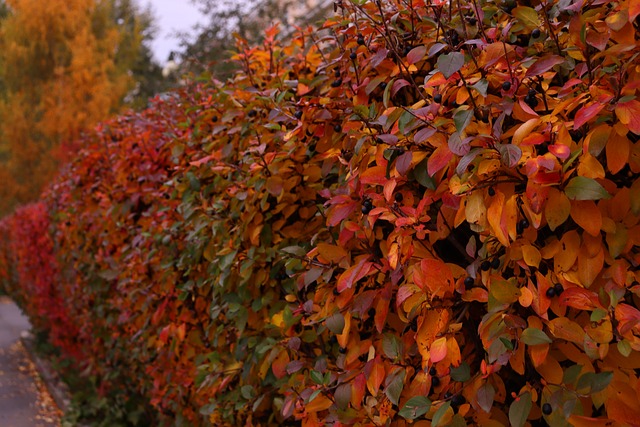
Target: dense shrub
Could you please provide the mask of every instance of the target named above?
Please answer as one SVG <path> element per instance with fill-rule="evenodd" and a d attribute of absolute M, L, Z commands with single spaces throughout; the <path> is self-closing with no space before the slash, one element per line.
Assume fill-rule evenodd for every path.
<path fill-rule="evenodd" d="M 465 3 L 372 1 L 336 2 L 337 16 L 327 21 L 322 32 L 301 31 L 289 44 L 280 45 L 270 29 L 262 47 L 242 46 L 236 58 L 245 69 L 227 83 L 212 81 L 186 89 L 144 113 L 127 115 L 104 125 L 81 141 L 82 150 L 44 197 L 44 204 L 21 211 L 3 222 L 2 275 L 28 312 L 55 336 L 59 327 L 53 311 L 39 311 L 46 286 L 78 328 L 76 341 L 59 341 L 67 353 L 79 355 L 118 417 L 131 424 L 222 425 L 518 425 L 633 425 L 639 398 L 640 340 L 637 280 L 640 200 L 637 14 L 635 3 Z M 29 253 L 52 268 L 20 277 L 30 259 Z M 42 233 L 50 244 L 40 245 L 32 233 Z M 28 237 L 12 235 L 18 223 Z"/>

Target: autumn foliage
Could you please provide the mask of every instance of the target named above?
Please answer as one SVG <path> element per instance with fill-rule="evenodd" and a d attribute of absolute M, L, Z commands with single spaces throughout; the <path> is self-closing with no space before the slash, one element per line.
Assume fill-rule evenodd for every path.
<path fill-rule="evenodd" d="M 301 30 L 288 45 L 276 41 L 277 31 L 269 30 L 262 47 L 240 46 L 235 58 L 245 69 L 229 81 L 194 85 L 139 114 L 129 114 L 101 125 L 82 140 L 83 147 L 39 204 L 17 212 L 1 224 L 0 276 L 39 327 L 48 329 L 64 353 L 86 368 L 112 406 L 130 415 L 130 424 L 221 425 L 399 425 L 565 426 L 635 425 L 640 405 L 640 321 L 638 276 L 640 233 L 640 119 L 637 2 L 457 2 L 336 1 L 336 14 L 319 31 Z"/>

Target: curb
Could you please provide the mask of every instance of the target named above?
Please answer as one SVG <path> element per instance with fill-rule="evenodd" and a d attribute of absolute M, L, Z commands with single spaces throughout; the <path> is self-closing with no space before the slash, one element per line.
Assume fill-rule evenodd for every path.
<path fill-rule="evenodd" d="M 30 332 L 26 331 L 21 334 L 20 339 L 28 354 L 35 366 L 40 376 L 48 391 L 58 407 L 63 413 L 67 413 L 71 402 L 71 394 L 66 384 L 59 377 L 49 362 L 39 357 L 35 351 L 33 335 Z"/>

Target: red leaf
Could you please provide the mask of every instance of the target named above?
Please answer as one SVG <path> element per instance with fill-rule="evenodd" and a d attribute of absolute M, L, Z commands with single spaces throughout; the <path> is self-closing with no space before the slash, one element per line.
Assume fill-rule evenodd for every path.
<path fill-rule="evenodd" d="M 414 64 L 418 62 L 423 59 L 426 54 L 427 50 L 426 51 L 426 46 L 422 45 L 412 49 L 407 55 L 407 59 L 409 64 Z"/>
<path fill-rule="evenodd" d="M 399 79 L 394 82 L 391 91 L 391 96 L 395 96 L 396 93 L 403 87 L 410 85 L 411 84 L 407 81 L 403 79 Z"/>
<path fill-rule="evenodd" d="M 525 77 L 537 76 L 549 70 L 554 66 L 560 64 L 564 62 L 564 58 L 560 56 L 556 55 L 546 55 L 536 61 L 526 72 Z"/>
<path fill-rule="evenodd" d="M 350 267 L 342 273 L 338 279 L 337 288 L 338 292 L 342 292 L 346 289 L 348 289 L 352 287 L 354 283 L 355 283 L 362 278 L 368 273 L 372 263 L 368 261 L 368 257 L 364 257 L 360 262 L 355 265 Z"/>
<path fill-rule="evenodd" d="M 599 103 L 594 103 L 588 106 L 584 106 L 576 113 L 574 121 L 574 129 L 578 129 L 580 127 L 585 123 L 596 116 L 604 107 L 604 105 Z"/>
<path fill-rule="evenodd" d="M 583 310 L 593 310 L 597 308 L 602 308 L 602 307 L 598 299 L 598 295 L 594 292 L 578 287 L 572 287 L 564 290 L 560 297 L 560 304 Z"/>
<path fill-rule="evenodd" d="M 640 134 L 640 102 L 636 100 L 632 100 L 624 103 L 618 103 L 615 109 L 615 112 L 618 118 L 623 124 L 627 125 L 629 129 L 635 134 Z"/>
<path fill-rule="evenodd" d="M 408 151 L 398 157 L 396 161 L 396 169 L 400 175 L 404 176 L 410 168 L 413 156 L 411 151 Z"/>
<path fill-rule="evenodd" d="M 453 155 L 448 146 L 449 145 L 442 145 L 436 149 L 428 159 L 427 168 L 428 174 L 432 176 L 444 168 L 448 164 L 451 159 Z"/>

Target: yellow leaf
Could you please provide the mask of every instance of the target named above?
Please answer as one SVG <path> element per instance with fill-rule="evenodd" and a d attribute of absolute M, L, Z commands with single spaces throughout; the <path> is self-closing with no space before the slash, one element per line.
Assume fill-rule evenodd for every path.
<path fill-rule="evenodd" d="M 559 317 L 550 321 L 548 325 L 549 330 L 554 337 L 558 339 L 561 339 L 575 343 L 579 345 L 582 345 L 584 341 L 584 335 L 585 333 L 582 327 L 575 322 L 565 317 Z"/>
<path fill-rule="evenodd" d="M 571 208 L 571 203 L 564 193 L 554 188 L 549 189 L 548 199 L 545 208 L 544 214 L 550 229 L 553 231 L 567 220 L 570 214 Z"/>
<path fill-rule="evenodd" d="M 538 267 L 542 258 L 540 253 L 537 248 L 536 248 L 531 245 L 523 245 L 522 250 L 523 258 L 527 265 L 534 267 Z"/>

